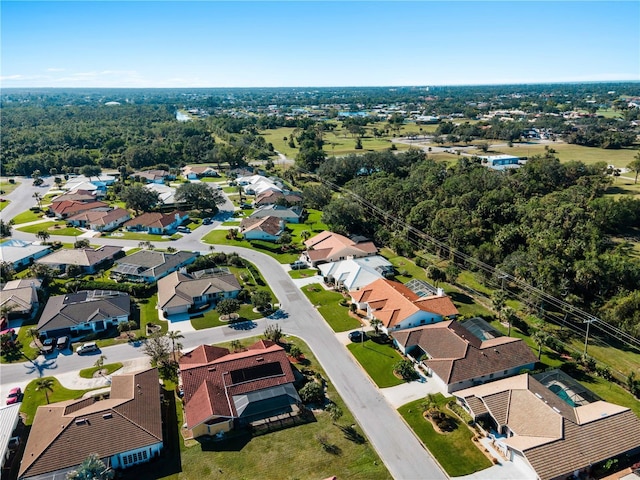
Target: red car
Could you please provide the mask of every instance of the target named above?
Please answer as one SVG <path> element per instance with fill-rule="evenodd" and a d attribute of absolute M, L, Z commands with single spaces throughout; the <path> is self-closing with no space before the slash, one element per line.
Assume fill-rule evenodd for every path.
<path fill-rule="evenodd" d="M 15 404 L 15 403 L 19 402 L 21 397 L 22 393 L 21 389 L 18 387 L 14 387 L 16 388 L 11 389 L 7 397 L 6 402 L 7 405 Z"/>

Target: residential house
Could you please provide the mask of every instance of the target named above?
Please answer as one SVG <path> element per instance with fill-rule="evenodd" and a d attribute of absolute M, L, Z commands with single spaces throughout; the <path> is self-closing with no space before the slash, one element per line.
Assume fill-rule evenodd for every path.
<path fill-rule="evenodd" d="M 285 230 L 285 221 L 274 216 L 268 216 L 263 218 L 244 218 L 240 224 L 240 231 L 246 240 L 261 240 L 275 242 L 277 241 Z"/>
<path fill-rule="evenodd" d="M 456 399 L 471 415 L 476 421 L 481 420 L 489 431 L 495 445 L 506 457 L 530 475 L 542 480 L 574 478 L 578 475 L 585 475 L 586 479 L 592 466 L 624 454 L 640 454 L 640 419 L 629 408 L 602 401 L 579 383 L 557 370 L 536 375 L 524 374 L 491 382 L 455 392 Z"/>
<path fill-rule="evenodd" d="M 175 271 L 166 276 L 158 281 L 158 308 L 169 316 L 181 313 L 187 313 L 190 309 L 209 304 L 215 304 L 219 301 L 226 298 L 236 298 L 242 288 L 234 274 L 221 272 L 209 275 L 193 276 Z"/>
<path fill-rule="evenodd" d="M 96 200 L 95 191 L 85 190 L 78 189 L 59 195 L 54 198 L 52 202 L 72 201 L 87 202 L 92 202 Z"/>
<path fill-rule="evenodd" d="M 108 468 L 123 469 L 148 462 L 160 456 L 164 444 L 161 405 L 161 393 L 158 374 L 156 368 L 132 373 L 112 376 L 108 398 L 101 400 L 99 395 L 40 406 L 36 412 L 19 469 L 18 479 L 64 479 L 67 473 L 76 469 L 90 454 L 97 454 Z"/>
<path fill-rule="evenodd" d="M 183 176 L 188 179 L 196 179 L 204 177 L 218 177 L 219 175 L 218 171 L 211 166 L 195 165 L 193 166 L 185 166 L 182 170 Z"/>
<path fill-rule="evenodd" d="M 264 218 L 269 216 L 276 217 L 288 223 L 301 223 L 303 215 L 303 209 L 299 206 L 294 206 L 288 207 L 276 205 L 267 205 L 257 209 L 251 214 L 249 218 Z"/>
<path fill-rule="evenodd" d="M 16 270 L 32 264 L 36 260 L 46 255 L 52 251 L 50 247 L 23 240 L 15 239 L 9 239 L 0 243 L 0 261 L 8 263 Z"/>
<path fill-rule="evenodd" d="M 337 288 L 343 288 L 349 290 L 357 290 L 381 278 L 386 278 L 393 275 L 393 267 L 391 263 L 383 257 L 378 255 L 358 258 L 349 258 L 340 261 L 321 264 L 318 268 L 327 283 L 332 284 Z"/>
<path fill-rule="evenodd" d="M 307 249 L 304 255 L 313 267 L 321 263 L 334 262 L 351 258 L 358 258 L 376 255 L 378 251 L 377 247 L 370 241 L 356 241 L 339 234 L 328 231 L 324 231 L 319 234 L 306 240 L 304 243 Z"/>
<path fill-rule="evenodd" d="M 303 199 L 301 194 L 287 191 L 273 190 L 269 189 L 256 196 L 254 203 L 254 207 L 260 207 L 268 205 L 273 205 L 283 201 L 290 205 L 302 205 Z"/>
<path fill-rule="evenodd" d="M 505 377 L 516 375 L 523 370 L 533 370 L 538 359 L 522 339 L 503 336 L 480 318 L 475 318 L 464 322 L 449 321 L 408 329 L 393 333 L 394 342 L 402 353 L 416 359 L 448 393 Z"/>
<path fill-rule="evenodd" d="M 70 181 L 62 187 L 63 190 L 74 191 L 87 191 L 91 193 L 95 198 L 104 197 L 106 193 L 106 187 L 99 187 L 89 181 L 85 181 L 79 182 Z"/>
<path fill-rule="evenodd" d="M 39 302 L 37 291 L 42 285 L 42 281 L 36 278 L 25 278 L 7 282 L 0 291 L 0 309 L 7 310 L 7 317 L 18 316 L 29 316 L 37 311 L 37 306 Z"/>
<path fill-rule="evenodd" d="M 6 461 L 10 458 L 12 447 L 14 450 L 16 446 L 16 438 L 15 433 L 21 419 L 20 413 L 20 409 L 22 406 L 21 401 L 13 404 L 0 406 L 0 468 L 3 472 L 7 471 L 4 469 Z"/>
<path fill-rule="evenodd" d="M 188 213 L 177 210 L 168 214 L 157 212 L 147 212 L 126 222 L 124 225 L 127 230 L 132 231 L 142 231 L 151 234 L 156 234 L 160 235 L 173 233 L 184 221 L 188 219 Z"/>
<path fill-rule="evenodd" d="M 177 189 L 161 183 L 150 183 L 145 185 L 145 189 L 158 193 L 159 203 L 162 205 L 175 205 L 176 203 L 175 194 Z"/>
<path fill-rule="evenodd" d="M 65 249 L 60 249 L 36 261 L 36 263 L 46 265 L 63 273 L 68 265 L 75 265 L 81 268 L 82 272 L 88 274 L 97 272 L 99 270 L 109 268 L 116 257 L 124 256 L 123 248 L 118 246 L 110 246 L 106 245 L 95 248 Z"/>
<path fill-rule="evenodd" d="M 494 155 L 492 156 L 481 156 L 483 164 L 494 170 L 502 170 L 520 167 L 520 158 L 515 156 L 509 155 Z"/>
<path fill-rule="evenodd" d="M 87 228 L 95 231 L 106 232 L 114 230 L 127 221 L 131 219 L 129 212 L 121 208 L 116 208 L 109 210 L 89 210 L 67 218 L 67 223 L 83 228 Z"/>
<path fill-rule="evenodd" d="M 69 191 L 82 190 L 96 191 L 96 194 L 100 195 L 104 195 L 108 186 L 112 185 L 115 181 L 115 176 L 104 174 L 100 174 L 99 176 L 87 177 L 82 175 L 74 176 L 70 176 L 68 180 L 63 188 Z"/>
<path fill-rule="evenodd" d="M 159 184 L 164 183 L 165 180 L 175 180 L 176 176 L 165 170 L 151 169 L 153 170 L 147 170 L 134 173 L 133 176 L 136 176 L 145 181 L 149 183 L 155 183 Z"/>
<path fill-rule="evenodd" d="M 130 298 L 128 294 L 116 291 L 93 290 L 54 296 L 50 297 L 45 306 L 37 326 L 39 333 L 47 337 L 57 337 L 63 335 L 78 337 L 97 332 L 101 332 L 129 320 L 130 312 Z"/>
<path fill-rule="evenodd" d="M 55 213 L 57 218 L 64 218 L 71 217 L 80 213 L 89 211 L 90 210 L 107 212 L 112 209 L 108 204 L 97 200 L 90 202 L 81 202 L 74 200 L 64 200 L 60 202 L 57 201 L 52 203 L 49 207 L 49 211 Z"/>
<path fill-rule="evenodd" d="M 149 250 L 142 250 L 115 261 L 116 265 L 112 270 L 111 277 L 117 280 L 123 280 L 137 282 L 151 283 L 155 282 L 169 274 L 194 262 L 199 254 L 190 252 L 180 251 L 172 253 Z"/>
<path fill-rule="evenodd" d="M 285 413 L 295 412 L 300 401 L 298 394 L 293 384 L 295 380 L 294 373 L 285 351 L 282 347 L 270 341 L 262 340 L 250 346 L 245 352 L 231 353 L 226 349 L 212 346 L 202 345 L 182 357 L 179 362 L 181 383 L 184 393 L 183 399 L 186 425 L 194 438 L 231 431 L 235 426 L 246 425 L 255 421 Z"/>
<path fill-rule="evenodd" d="M 249 176 L 241 177 L 236 178 L 236 183 L 240 186 L 242 186 L 245 193 L 249 195 L 259 195 L 269 190 L 282 191 L 284 187 L 280 180 L 274 177 L 268 178 L 261 175 L 253 175 Z"/>
<path fill-rule="evenodd" d="M 402 283 L 386 279 L 379 279 L 364 287 L 359 290 L 350 291 L 350 296 L 358 309 L 366 311 L 367 318 L 382 321 L 381 329 L 388 334 L 398 330 L 439 322 L 446 319 L 454 319 L 459 312 L 449 297 L 445 295 L 443 289 L 438 289 L 437 294 L 420 296 Z"/>

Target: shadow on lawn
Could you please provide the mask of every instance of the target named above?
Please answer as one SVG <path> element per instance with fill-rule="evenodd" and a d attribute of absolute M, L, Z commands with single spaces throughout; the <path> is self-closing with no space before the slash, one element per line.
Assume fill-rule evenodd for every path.
<path fill-rule="evenodd" d="M 453 291 L 448 293 L 449 296 L 454 303 L 458 303 L 470 305 L 474 304 L 474 300 L 469 296 L 463 293 L 455 291 Z"/>

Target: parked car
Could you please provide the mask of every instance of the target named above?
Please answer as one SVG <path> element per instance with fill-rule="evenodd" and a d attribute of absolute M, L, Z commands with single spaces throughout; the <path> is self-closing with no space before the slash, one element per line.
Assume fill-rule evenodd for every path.
<path fill-rule="evenodd" d="M 302 261 L 298 260 L 300 261 L 296 261 L 290 264 L 291 268 L 295 270 L 300 269 L 306 268 L 308 265 L 306 262 Z"/>
<path fill-rule="evenodd" d="M 351 331 L 348 335 L 349 340 L 353 342 L 361 342 L 366 341 L 367 337 L 366 333 L 365 333 L 360 330 Z"/>
<path fill-rule="evenodd" d="M 20 387 L 13 387 L 15 388 L 11 389 L 7 397 L 6 402 L 7 405 L 15 404 L 21 400 L 22 392 Z"/>
<path fill-rule="evenodd" d="M 59 350 L 64 350 L 68 348 L 69 344 L 69 337 L 67 336 L 62 336 L 57 339 L 56 345 Z"/>
<path fill-rule="evenodd" d="M 179 226 L 177 229 L 178 232 L 185 233 L 191 233 L 191 229 L 189 227 L 183 226 Z"/>
<path fill-rule="evenodd" d="M 100 350 L 95 342 L 89 342 L 81 345 L 77 347 L 76 352 L 76 353 L 80 355 L 93 352 Z"/>
<path fill-rule="evenodd" d="M 241 203 L 241 209 L 244 210 L 252 209 L 253 207 L 252 205 L 247 203 L 243 203 L 242 205 Z"/>
<path fill-rule="evenodd" d="M 53 352 L 56 344 L 56 338 L 46 338 L 42 344 L 41 353 L 45 355 L 47 355 Z"/>
<path fill-rule="evenodd" d="M 203 225 L 210 225 L 212 222 L 212 218 L 208 217 L 206 218 L 204 218 L 202 222 Z"/>

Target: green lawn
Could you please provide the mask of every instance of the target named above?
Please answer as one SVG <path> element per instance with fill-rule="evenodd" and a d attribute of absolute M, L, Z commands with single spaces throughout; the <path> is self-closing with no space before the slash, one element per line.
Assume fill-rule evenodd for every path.
<path fill-rule="evenodd" d="M 10 201 L 5 199 L 2 199 L 2 201 L 0 201 L 0 211 L 1 211 L 7 206 L 10 204 Z"/>
<path fill-rule="evenodd" d="M 17 215 L 13 218 L 14 224 L 18 225 L 21 224 L 36 221 L 43 218 L 44 212 L 34 212 L 30 210 L 27 210 Z"/>
<path fill-rule="evenodd" d="M 326 395 L 344 411 L 343 416 L 334 424 L 325 411 L 314 411 L 315 421 L 258 436 L 240 435 L 217 442 L 204 440 L 181 442 L 181 472 L 169 478 L 183 480 L 201 478 L 256 479 L 270 480 L 295 479 L 323 479 L 338 474 L 339 478 L 358 480 L 379 480 L 391 478 L 383 463 L 362 433 L 354 418 L 331 383 L 327 382 Z M 295 343 L 302 351 L 308 363 L 305 367 L 318 372 L 326 379 L 326 375 L 306 344 L 298 338 L 287 337 L 286 341 Z M 316 439 L 319 434 L 325 437 L 327 442 L 336 446 L 337 455 L 325 452 Z M 178 404 L 177 427 L 183 424 L 182 408 Z M 261 338 L 253 337 L 242 341 L 243 346 L 248 346 Z M 355 436 L 348 437 L 348 428 L 354 424 Z M 153 478 L 159 478 L 163 475 L 154 474 Z M 231 346 L 227 343 L 218 346 Z"/>
<path fill-rule="evenodd" d="M 73 227 L 67 227 L 65 221 L 51 221 L 22 227 L 16 229 L 25 232 L 34 234 L 42 230 L 46 231 L 51 235 L 79 236 L 84 232 Z"/>
<path fill-rule="evenodd" d="M 197 330 L 221 326 L 225 326 L 231 324 L 220 320 L 220 315 L 214 308 L 208 311 L 201 316 L 191 317 L 191 325 Z M 253 306 L 249 304 L 243 304 L 238 312 L 239 316 L 239 322 L 250 320 L 256 320 L 263 317 L 265 313 L 253 312 Z"/>
<path fill-rule="evenodd" d="M 640 402 L 621 386 L 598 377 L 592 376 L 584 376 L 578 379 L 581 384 L 606 401 L 629 408 L 634 411 L 636 415 L 640 417 Z"/>
<path fill-rule="evenodd" d="M 167 238 L 161 235 L 157 235 L 144 233 L 123 231 L 118 232 L 113 232 L 117 235 L 110 234 L 106 235 L 105 238 L 122 239 L 127 240 L 150 241 L 151 243 L 158 242 L 164 242 L 177 239 L 182 236 L 175 234 Z"/>
<path fill-rule="evenodd" d="M 79 374 L 81 378 L 86 378 L 90 379 L 94 377 L 94 375 L 99 369 L 106 370 L 105 375 L 109 375 L 123 367 L 123 364 L 119 362 L 115 363 L 102 365 L 104 366 L 100 368 L 98 367 L 93 367 L 80 370 Z"/>
<path fill-rule="evenodd" d="M 299 255 L 297 252 L 287 253 L 277 253 L 265 248 L 260 248 L 258 242 L 253 245 L 248 241 L 244 240 L 230 240 L 226 238 L 228 230 L 224 229 L 216 229 L 211 231 L 202 238 L 203 243 L 214 244 L 240 246 L 242 247 L 255 249 L 272 257 L 282 264 L 291 263 L 297 259 Z"/>
<path fill-rule="evenodd" d="M 1 195 L 7 195 L 12 192 L 19 186 L 21 182 L 17 180 L 14 179 L 14 183 L 10 183 L 7 178 L 1 178 L 0 181 L 0 191 L 2 191 Z"/>
<path fill-rule="evenodd" d="M 399 412 L 415 433 L 441 465 L 448 475 L 452 477 L 466 475 L 491 467 L 492 463 L 476 445 L 472 440 L 474 434 L 464 423 L 444 406 L 447 400 L 443 395 L 437 393 L 436 398 L 438 404 L 444 412 L 457 420 L 457 428 L 452 432 L 441 434 L 435 431 L 431 422 L 423 417 L 423 406 L 424 400 L 420 399 L 400 407 Z"/>
<path fill-rule="evenodd" d="M 31 425 L 32 423 L 38 406 L 47 404 L 45 391 L 36 391 L 36 380 L 29 383 L 25 389 L 20 411 L 25 415 L 24 421 L 26 425 Z M 55 377 L 42 377 L 53 380 L 52 391 L 48 392 L 49 399 L 50 403 L 60 402 L 62 401 L 81 398 L 87 392 L 92 390 L 70 390 L 63 387 Z"/>
<path fill-rule="evenodd" d="M 315 269 L 300 269 L 298 270 L 291 270 L 289 273 L 290 277 L 293 279 L 307 278 L 319 274 L 319 271 Z"/>
<path fill-rule="evenodd" d="M 362 324 L 357 320 L 349 315 L 349 308 L 338 303 L 344 298 L 339 292 L 325 290 L 320 284 L 313 284 L 302 288 L 303 293 L 305 294 L 335 332 L 340 332 L 359 328 Z"/>
<path fill-rule="evenodd" d="M 388 344 L 379 344 L 369 339 L 361 342 L 350 343 L 347 347 L 360 364 L 366 371 L 378 387 L 382 388 L 394 386 L 406 383 L 401 379 L 396 377 L 393 373 L 393 368 L 398 362 L 402 360 L 402 355 Z"/>

